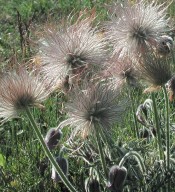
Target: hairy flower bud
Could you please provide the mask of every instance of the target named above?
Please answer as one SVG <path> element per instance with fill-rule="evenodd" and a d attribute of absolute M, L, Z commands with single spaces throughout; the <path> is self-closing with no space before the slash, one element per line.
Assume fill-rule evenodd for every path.
<path fill-rule="evenodd" d="M 168 81 L 167 86 L 167 87 L 169 94 L 169 98 L 171 102 L 174 100 L 175 96 L 175 76 L 174 76 Z"/>
<path fill-rule="evenodd" d="M 88 183 L 88 187 L 87 192 L 100 192 L 100 190 L 99 181 L 96 179 L 89 179 Z"/>
<path fill-rule="evenodd" d="M 157 43 L 157 51 L 160 55 L 165 56 L 169 54 L 169 52 L 170 54 L 173 48 L 173 43 L 174 45 L 173 40 L 170 36 L 164 35 L 162 36 L 161 36 Z"/>
<path fill-rule="evenodd" d="M 109 173 L 109 182 L 108 187 L 111 191 L 116 192 L 117 192 L 121 191 L 127 175 L 127 171 L 125 167 L 120 167 L 117 165 L 115 165 L 111 167 Z"/>
<path fill-rule="evenodd" d="M 51 150 L 55 148 L 61 138 L 62 134 L 61 130 L 56 128 L 51 128 L 47 133 L 45 138 L 45 142 L 49 149 Z"/>
<path fill-rule="evenodd" d="M 56 160 L 58 164 L 62 170 L 65 175 L 67 176 L 68 172 L 68 163 L 67 159 L 66 159 L 62 157 L 57 157 Z M 53 165 L 52 167 L 52 173 L 51 178 L 56 182 L 57 182 L 61 180 L 59 176 L 56 171 L 55 167 Z"/>

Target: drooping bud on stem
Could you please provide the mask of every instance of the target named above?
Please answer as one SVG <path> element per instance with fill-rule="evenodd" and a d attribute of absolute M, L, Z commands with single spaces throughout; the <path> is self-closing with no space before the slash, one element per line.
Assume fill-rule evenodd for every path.
<path fill-rule="evenodd" d="M 56 160 L 58 164 L 62 170 L 65 175 L 67 176 L 68 172 L 68 163 L 67 159 L 66 159 L 62 157 L 57 157 Z M 56 182 L 61 181 L 61 180 L 54 167 L 53 165 L 52 169 L 52 173 L 51 178 Z"/>
<path fill-rule="evenodd" d="M 61 138 L 62 134 L 61 130 L 56 128 L 51 128 L 47 133 L 45 138 L 45 142 L 49 149 L 51 150 L 55 148 Z"/>
<path fill-rule="evenodd" d="M 125 167 L 121 167 L 117 165 L 115 165 L 111 167 L 109 171 L 109 182 L 108 186 L 109 190 L 113 191 L 114 192 L 118 192 L 122 190 L 123 186 L 124 183 L 127 175 L 127 169 Z"/>

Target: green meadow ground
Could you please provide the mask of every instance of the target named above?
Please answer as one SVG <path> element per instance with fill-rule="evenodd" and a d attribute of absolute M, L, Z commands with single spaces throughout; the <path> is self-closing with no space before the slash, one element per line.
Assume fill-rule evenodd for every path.
<path fill-rule="evenodd" d="M 2 69 L 8 68 L 11 69 L 20 64 L 28 63 L 37 51 L 37 34 L 45 23 L 58 21 L 72 12 L 75 13 L 85 8 L 91 8 L 96 7 L 98 21 L 102 21 L 108 18 L 104 5 L 113 1 L 109 0 L 49 0 L 0 0 L 0 65 Z M 37 140 L 29 122 L 24 114 L 19 118 L 8 122 L 0 126 L 0 191 L 5 192 L 50 192 L 61 191 L 66 192 L 68 191 L 61 182 L 55 184 L 51 178 L 51 167 L 40 145 Z M 116 157 L 115 161 L 119 162 L 122 157 L 128 152 L 133 150 L 139 153 L 143 158 L 149 177 L 146 181 L 150 192 L 153 191 L 161 191 L 159 187 L 165 186 L 166 180 L 171 177 L 171 192 L 175 191 L 175 173 L 166 173 L 160 162 L 155 163 L 159 153 L 157 146 L 156 139 L 145 139 L 141 136 L 138 138 L 135 133 L 136 126 L 140 131 L 144 127 L 135 120 L 133 111 L 135 112 L 139 104 L 143 103 L 147 98 L 151 98 L 151 95 L 143 95 L 141 90 L 135 90 L 131 95 L 133 96 L 132 107 L 125 115 L 124 122 L 118 125 L 112 129 L 112 137 L 114 149 L 110 152 Z M 62 93 L 54 93 L 45 103 L 46 108 L 44 110 L 32 109 L 32 112 L 43 135 L 45 135 L 48 129 L 52 127 L 56 127 L 65 117 L 64 110 L 63 110 L 66 99 Z M 77 157 L 71 154 L 67 154 L 66 157 L 69 162 L 69 180 L 78 188 L 84 187 L 84 182 L 88 177 L 88 173 L 89 167 L 80 157 L 77 162 Z M 137 162 L 132 159 L 126 162 L 129 175 L 125 184 L 131 187 L 125 187 L 125 191 L 144 191 L 145 185 L 141 174 L 138 170 Z M 170 103 L 170 108 L 171 138 L 170 145 L 172 162 L 175 158 L 175 107 L 174 103 Z M 164 116 L 165 112 L 163 91 L 155 94 L 157 103 L 157 107 L 160 118 L 160 123 L 162 127 L 164 126 Z M 68 130 L 64 130 L 62 139 L 58 147 L 53 153 L 57 155 L 62 145 L 68 138 L 69 134 Z M 169 9 L 170 16 L 175 17 L 175 2 L 173 2 Z M 154 114 L 150 111 L 149 116 L 149 121 L 155 124 Z M 165 129 L 163 127 L 162 131 L 162 143 L 165 144 Z M 92 146 L 91 141 L 85 141 L 85 146 Z M 75 147 L 80 145 L 82 141 L 76 140 Z M 124 92 L 125 96 L 127 96 L 127 92 Z"/>

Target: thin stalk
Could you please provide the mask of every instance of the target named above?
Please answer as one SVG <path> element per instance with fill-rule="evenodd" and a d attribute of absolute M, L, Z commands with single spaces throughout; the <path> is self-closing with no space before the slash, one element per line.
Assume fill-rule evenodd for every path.
<path fill-rule="evenodd" d="M 143 175 L 145 186 L 144 184 L 145 189 L 143 190 L 147 191 L 147 185 L 145 176 L 146 172 L 146 169 L 141 156 L 136 152 L 135 151 L 131 151 L 127 153 L 121 160 L 119 164 L 119 167 L 122 167 L 126 161 L 128 157 L 132 156 L 136 158 L 134 159 L 136 159 L 141 170 Z"/>
<path fill-rule="evenodd" d="M 140 167 L 140 168 L 143 172 L 144 175 L 146 173 L 146 169 L 145 166 L 141 157 L 138 153 L 134 151 L 131 151 L 127 153 L 121 160 L 119 164 L 120 167 L 122 167 L 126 161 L 128 157 L 133 156 L 135 157 Z"/>
<path fill-rule="evenodd" d="M 169 118 L 169 102 L 167 92 L 165 86 L 163 86 L 163 89 L 165 101 L 165 113 L 166 113 L 165 115 L 166 119 L 165 117 L 166 131 L 166 160 L 167 170 L 169 170 L 170 166 L 170 133 Z"/>
<path fill-rule="evenodd" d="M 135 128 L 134 130 L 135 134 L 135 137 L 139 138 L 139 130 L 137 121 L 136 112 L 135 108 L 134 101 L 132 94 L 132 91 L 129 90 L 130 97 L 131 101 L 131 104 L 133 116 Z"/>
<path fill-rule="evenodd" d="M 166 133 L 166 161 L 167 171 L 169 171 L 170 167 L 170 133 L 169 118 L 169 101 L 165 85 L 164 84 L 163 89 L 165 101 L 165 117 Z M 168 180 L 167 187 L 167 191 L 169 192 L 170 190 L 170 183 Z"/>
<path fill-rule="evenodd" d="M 108 173 L 106 164 L 104 154 L 102 149 L 102 145 L 100 137 L 99 128 L 101 127 L 97 126 L 95 128 L 95 132 L 98 148 L 99 152 L 102 165 L 102 166 L 106 179 L 108 179 Z"/>
<path fill-rule="evenodd" d="M 40 132 L 32 115 L 30 112 L 29 108 L 26 108 L 26 113 L 29 119 L 33 129 L 34 130 L 39 141 L 43 149 L 49 160 L 55 168 L 58 174 L 62 181 L 66 186 L 69 190 L 71 192 L 77 192 L 77 191 L 72 185 L 69 181 L 68 179 L 63 172 L 58 164 L 50 151 L 46 145 L 42 136 Z"/>
<path fill-rule="evenodd" d="M 161 132 L 160 128 L 159 123 L 158 113 L 155 99 L 155 94 L 153 93 L 151 93 L 151 95 L 153 103 L 154 116 L 155 116 L 156 129 L 158 137 L 158 143 L 159 151 L 160 159 L 163 159 L 162 143 L 161 140 Z"/>

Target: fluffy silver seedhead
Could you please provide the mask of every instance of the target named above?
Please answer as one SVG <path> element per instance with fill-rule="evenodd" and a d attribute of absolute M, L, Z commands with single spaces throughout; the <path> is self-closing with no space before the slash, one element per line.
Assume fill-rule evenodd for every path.
<path fill-rule="evenodd" d="M 102 68 L 102 65 L 107 58 L 106 43 L 103 38 L 99 36 L 99 31 L 97 27 L 93 28 L 92 23 L 95 17 L 91 16 L 84 19 L 82 14 L 75 23 L 71 25 L 70 24 L 66 24 L 59 29 L 60 30 L 54 29 L 47 29 L 44 39 L 42 39 L 40 48 L 41 64 L 41 70 L 44 75 L 47 76 L 50 81 L 54 81 L 56 83 L 63 79 L 68 75 L 72 78 L 82 78 L 82 76 L 90 71 L 95 71 Z"/>
<path fill-rule="evenodd" d="M 136 65 L 137 70 L 139 70 L 141 75 L 141 78 L 147 82 L 150 86 L 145 92 L 154 91 L 164 85 L 172 78 L 173 74 L 173 67 L 171 58 L 166 58 L 168 57 L 163 58 L 160 56 L 153 53 L 146 53 L 148 54 L 144 54 L 144 56 L 140 61 L 138 65 Z"/>
<path fill-rule="evenodd" d="M 161 35 L 165 33 L 167 29 L 169 19 L 167 17 L 166 13 L 167 7 L 165 7 L 165 4 L 158 4 L 156 0 L 149 3 L 144 0 L 140 0 L 134 4 L 128 3 L 124 5 L 117 9 L 114 8 L 114 13 L 111 21 L 106 24 L 107 35 L 107 39 L 113 44 L 114 49 L 113 54 L 121 50 L 123 55 L 136 56 L 141 53 L 148 51 L 149 47 L 155 46 L 157 41 Z"/>
<path fill-rule="evenodd" d="M 137 70 L 135 68 L 133 64 L 133 61 L 129 58 L 128 57 L 120 58 L 120 53 L 116 54 L 112 57 L 109 60 L 106 65 L 107 67 L 107 68 L 104 72 L 104 73 L 108 78 L 111 77 L 118 79 L 119 82 L 120 80 L 122 84 L 125 83 L 130 86 L 133 87 L 137 87 L 138 85 L 138 80 L 139 74 Z"/>
<path fill-rule="evenodd" d="M 30 73 L 23 69 L 22 70 L 10 72 L 3 75 L 0 79 L 0 118 L 2 118 L 2 121 L 6 121 L 11 118 L 16 117 L 18 116 L 18 112 L 28 107 L 36 105 L 40 103 L 46 99 L 50 93 L 48 89 L 46 89 L 44 82 L 45 81 L 41 79 L 39 75 L 35 75 L 33 74 L 35 73 L 31 72 Z"/>
<path fill-rule="evenodd" d="M 110 130 L 111 126 L 115 123 L 121 120 L 121 117 L 126 109 L 126 103 L 119 101 L 119 89 L 115 88 L 114 90 L 111 85 L 99 82 L 100 83 L 92 84 L 92 83 L 83 85 L 83 88 L 76 88 L 72 94 L 70 100 L 67 104 L 68 119 L 62 122 L 59 126 L 61 129 L 65 126 L 69 125 L 73 128 L 72 133 L 73 138 L 77 133 L 81 133 L 81 136 L 85 137 L 92 131 L 93 131 L 96 126 L 100 126 L 104 132 Z"/>

